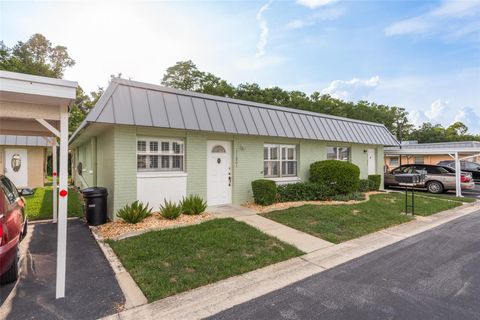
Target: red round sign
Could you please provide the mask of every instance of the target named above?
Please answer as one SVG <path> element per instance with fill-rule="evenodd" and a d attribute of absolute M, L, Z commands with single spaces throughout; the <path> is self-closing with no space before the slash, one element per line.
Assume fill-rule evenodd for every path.
<path fill-rule="evenodd" d="M 53 172 L 53 176 L 57 176 L 57 173 L 55 172 Z"/>
<path fill-rule="evenodd" d="M 68 193 L 65 189 L 62 189 L 59 193 L 59 194 L 61 197 L 65 197 Z"/>

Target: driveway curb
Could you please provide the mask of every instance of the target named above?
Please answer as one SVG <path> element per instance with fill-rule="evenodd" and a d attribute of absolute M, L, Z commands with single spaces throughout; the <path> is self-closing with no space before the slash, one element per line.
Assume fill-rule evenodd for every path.
<path fill-rule="evenodd" d="M 354 259 L 408 238 L 474 212 L 480 210 L 480 202 L 461 205 L 462 206 L 392 227 L 355 239 L 314 251 L 303 256 L 285 261 L 256 270 L 173 296 L 115 314 L 103 319 L 198 319 L 207 317 L 270 292 L 276 290 Z"/>
<path fill-rule="evenodd" d="M 125 297 L 125 306 L 124 306 L 126 310 L 143 305 L 148 303 L 147 299 L 141 290 L 131 276 L 126 270 L 123 266 L 121 262 L 116 255 L 111 247 L 96 233 L 92 227 L 90 227 L 90 230 L 103 253 L 110 265 L 115 274 L 118 283 Z"/>

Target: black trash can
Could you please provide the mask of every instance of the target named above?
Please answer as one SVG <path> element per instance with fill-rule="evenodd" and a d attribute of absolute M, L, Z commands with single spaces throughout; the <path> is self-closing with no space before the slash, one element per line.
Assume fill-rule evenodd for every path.
<path fill-rule="evenodd" d="M 88 224 L 94 226 L 100 225 L 106 223 L 107 219 L 107 199 L 108 193 L 106 188 L 102 187 L 89 187 L 91 188 L 86 188 L 81 191 L 83 195 L 85 206 L 85 213 L 86 219 Z"/>

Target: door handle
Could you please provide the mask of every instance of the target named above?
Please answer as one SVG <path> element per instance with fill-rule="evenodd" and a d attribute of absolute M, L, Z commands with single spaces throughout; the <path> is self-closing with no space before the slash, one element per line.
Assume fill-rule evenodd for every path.
<path fill-rule="evenodd" d="M 228 179 L 229 183 L 228 185 L 230 188 L 231 184 L 231 177 L 229 174 Z"/>

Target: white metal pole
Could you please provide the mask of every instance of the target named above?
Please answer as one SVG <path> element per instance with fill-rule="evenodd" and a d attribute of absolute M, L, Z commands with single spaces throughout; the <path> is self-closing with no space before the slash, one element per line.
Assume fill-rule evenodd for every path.
<path fill-rule="evenodd" d="M 459 156 L 458 152 L 455 152 L 455 171 L 456 189 L 456 196 L 458 197 L 462 197 L 461 188 L 461 167 L 460 163 Z"/>
<path fill-rule="evenodd" d="M 58 210 L 58 196 L 57 177 L 58 173 L 57 172 L 58 165 L 57 160 L 57 138 L 53 136 L 52 141 L 52 183 L 53 205 L 53 222 L 57 224 Z"/>
<path fill-rule="evenodd" d="M 60 188 L 59 193 L 59 205 L 58 218 L 57 255 L 56 284 L 56 299 L 65 297 L 66 258 L 67 225 L 67 223 L 68 180 L 68 107 L 61 107 L 60 114 L 60 157 L 59 184 Z"/>

